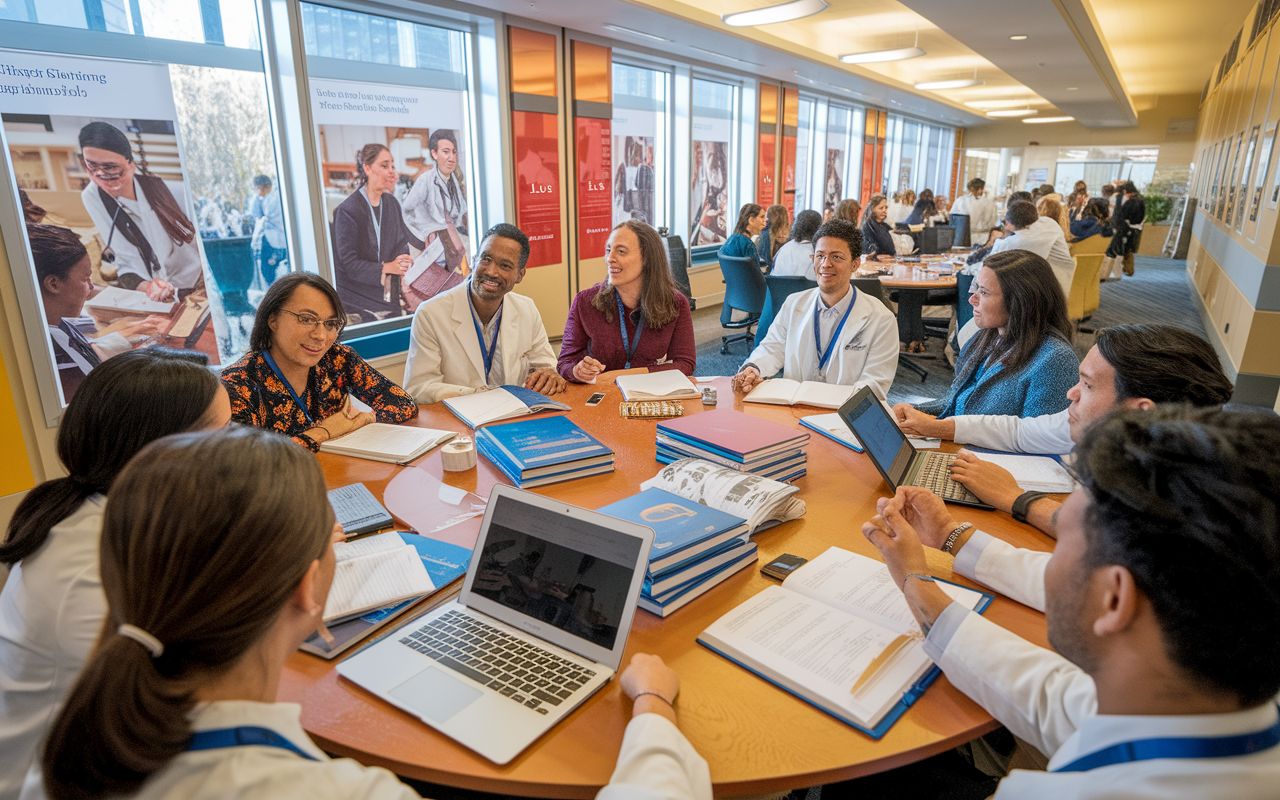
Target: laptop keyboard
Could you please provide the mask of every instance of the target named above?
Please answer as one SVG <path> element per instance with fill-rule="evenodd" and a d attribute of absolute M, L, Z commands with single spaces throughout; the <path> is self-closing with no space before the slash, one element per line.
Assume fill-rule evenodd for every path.
<path fill-rule="evenodd" d="M 962 484 L 953 480 L 948 469 L 958 454 L 929 453 L 915 481 L 915 485 L 929 490 L 946 500 L 955 500 L 978 503 L 982 501 Z"/>
<path fill-rule="evenodd" d="M 545 715 L 550 707 L 558 706 L 573 696 L 596 673 L 461 612 L 449 611 L 400 639 L 400 643 L 421 653 L 514 701 Z"/>

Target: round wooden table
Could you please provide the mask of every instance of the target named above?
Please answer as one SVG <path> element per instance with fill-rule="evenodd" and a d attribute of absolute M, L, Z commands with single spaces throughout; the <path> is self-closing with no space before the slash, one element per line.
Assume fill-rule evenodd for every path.
<path fill-rule="evenodd" d="M 859 528 L 875 511 L 876 499 L 891 494 L 868 457 L 814 433 L 808 447 L 808 474 L 796 482 L 808 507 L 805 517 L 758 533 L 760 560 L 665 619 L 637 611 L 624 663 L 635 652 L 656 653 L 681 674 L 682 688 L 677 706 L 682 731 L 709 763 L 717 797 L 812 786 L 876 773 L 935 755 L 998 727 L 993 718 L 941 677 L 878 742 L 698 645 L 695 638 L 714 620 L 775 582 L 759 574 L 759 567 L 785 552 L 812 559 L 833 545 L 879 558 Z M 591 798 L 609 779 L 632 708 L 614 680 L 509 764 L 498 767 L 335 674 L 334 663 L 298 652 L 290 659 L 282 679 L 279 700 L 302 704 L 302 725 L 325 751 L 387 768 L 404 776 L 462 788 L 538 797 Z M 537 492 L 594 509 L 632 494 L 660 468 L 654 459 L 656 422 L 620 419 L 616 408 L 622 396 L 616 386 L 572 386 L 561 399 L 573 406 L 572 419 L 616 452 L 616 472 L 539 488 Z M 481 457 L 475 471 L 442 473 L 438 449 L 406 467 L 325 454 L 318 456 L 331 488 L 362 480 L 379 498 L 391 478 L 402 469 L 420 469 L 450 485 L 486 496 L 493 484 L 506 480 Z M 1003 514 L 954 506 L 955 516 L 1019 546 L 1049 550 L 1051 539 Z M 1038 644 L 1047 644 L 1044 615 L 999 597 L 985 616 Z M 802 429 L 795 420 L 825 409 L 743 404 L 723 378 L 715 380 L 721 406 Z M 414 424 L 471 433 L 440 404 L 425 406 Z M 607 399 L 595 408 L 582 405 L 589 393 L 605 390 Z M 936 554 L 935 574 L 950 575 L 950 557 Z M 686 415 L 704 410 L 699 400 L 684 401 Z"/>

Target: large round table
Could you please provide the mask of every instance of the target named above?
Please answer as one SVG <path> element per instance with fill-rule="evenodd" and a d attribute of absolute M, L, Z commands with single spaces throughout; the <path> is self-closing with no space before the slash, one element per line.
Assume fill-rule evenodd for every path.
<path fill-rule="evenodd" d="M 695 639 L 712 621 L 771 584 L 757 569 L 785 552 L 812 559 L 832 545 L 879 557 L 859 529 L 889 490 L 868 457 L 814 433 L 808 447 L 808 474 L 796 482 L 808 508 L 805 517 L 756 534 L 761 559 L 664 620 L 638 610 L 623 663 L 635 652 L 655 652 L 682 675 L 682 688 L 678 704 L 681 730 L 708 761 L 717 797 L 804 787 L 862 776 L 915 762 L 971 740 L 998 726 L 989 715 L 941 677 L 880 741 L 874 740 L 698 645 Z M 302 704 L 302 725 L 325 751 L 387 768 L 403 776 L 464 788 L 537 797 L 591 797 L 608 781 L 630 713 L 630 704 L 613 681 L 509 764 L 497 766 L 335 674 L 334 663 L 297 652 L 286 666 L 278 699 Z M 584 407 L 587 396 L 602 387 L 571 386 L 562 399 L 573 407 L 570 417 L 616 452 L 616 472 L 543 487 L 535 491 L 593 509 L 637 492 L 639 483 L 655 474 L 655 422 L 619 418 L 620 391 L 611 384 L 600 406 Z M 362 481 L 380 498 L 389 481 L 401 470 L 423 470 L 428 477 L 486 496 L 494 483 L 507 481 L 481 457 L 477 468 L 463 473 L 442 473 L 438 449 L 406 467 L 325 454 L 318 456 L 330 487 Z M 955 506 L 955 516 L 1019 546 L 1048 550 L 1053 543 L 1047 536 L 1002 514 Z M 985 616 L 1038 644 L 1046 644 L 1044 615 L 999 597 Z M 733 407 L 749 415 L 801 428 L 796 420 L 824 409 L 743 404 L 723 378 L 715 380 L 721 408 Z M 471 432 L 440 404 L 424 406 L 414 425 Z M 950 558 L 936 553 L 935 574 L 950 575 Z M 698 400 L 683 401 L 686 415 L 705 410 Z"/>

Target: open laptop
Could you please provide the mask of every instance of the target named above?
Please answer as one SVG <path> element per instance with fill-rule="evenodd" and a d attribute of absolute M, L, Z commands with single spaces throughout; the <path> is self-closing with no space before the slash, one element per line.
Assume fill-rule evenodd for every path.
<path fill-rule="evenodd" d="M 339 674 L 500 765 L 511 760 L 612 678 L 620 666 L 655 534 L 649 528 L 499 484 L 491 494 L 460 598 L 406 625 L 341 664 Z"/>
<path fill-rule="evenodd" d="M 918 486 L 929 489 L 948 502 L 982 508 L 993 508 L 978 499 L 974 494 L 950 477 L 949 467 L 957 454 L 916 451 L 901 431 L 891 413 L 870 387 L 863 387 L 841 406 L 837 413 L 862 444 L 875 466 L 894 491 L 901 485 Z"/>

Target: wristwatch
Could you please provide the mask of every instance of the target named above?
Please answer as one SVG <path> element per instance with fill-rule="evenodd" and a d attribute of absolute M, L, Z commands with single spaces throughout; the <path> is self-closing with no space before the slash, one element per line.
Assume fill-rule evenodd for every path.
<path fill-rule="evenodd" d="M 1031 505 L 1036 501 L 1048 495 L 1043 492 L 1028 491 L 1018 496 L 1013 503 L 1011 511 L 1013 517 L 1017 522 L 1027 523 L 1027 513 Z"/>

